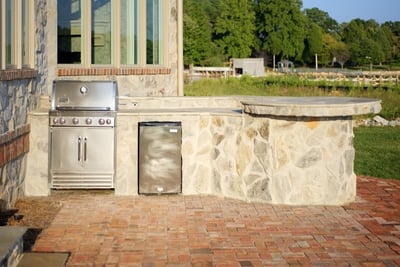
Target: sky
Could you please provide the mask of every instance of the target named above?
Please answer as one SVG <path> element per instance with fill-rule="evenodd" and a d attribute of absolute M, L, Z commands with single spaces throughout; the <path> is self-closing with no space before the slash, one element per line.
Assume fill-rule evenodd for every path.
<path fill-rule="evenodd" d="M 338 23 L 349 22 L 353 19 L 359 18 L 364 20 L 375 19 L 379 24 L 389 21 L 400 21 L 400 0 L 303 0 L 303 8 L 311 8 L 316 7 L 328 13 L 331 18 L 335 19 Z"/>

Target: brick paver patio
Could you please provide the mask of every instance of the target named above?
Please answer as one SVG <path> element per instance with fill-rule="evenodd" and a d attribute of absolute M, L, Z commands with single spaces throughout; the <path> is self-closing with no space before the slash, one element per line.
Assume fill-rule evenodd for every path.
<path fill-rule="evenodd" d="M 359 177 L 357 201 L 347 206 L 290 206 L 250 203 L 211 196 L 182 196 L 178 195 L 158 196 L 118 197 L 110 194 L 62 194 L 54 197 L 61 199 L 63 206 L 50 227 L 43 231 L 32 250 L 40 252 L 71 252 L 67 266 L 243 266 L 400 266 L 400 181 Z"/>

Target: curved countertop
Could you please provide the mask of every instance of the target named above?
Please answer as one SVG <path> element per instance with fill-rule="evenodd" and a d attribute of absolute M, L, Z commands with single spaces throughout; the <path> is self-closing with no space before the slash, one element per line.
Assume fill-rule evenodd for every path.
<path fill-rule="evenodd" d="M 273 96 L 227 96 L 223 97 L 153 97 L 151 98 L 121 97 L 117 114 L 124 116 L 154 114 L 178 114 L 187 115 L 208 113 L 213 114 L 240 115 L 242 112 L 250 115 L 271 116 L 314 117 L 331 117 L 350 116 L 370 114 L 378 114 L 381 110 L 381 100 L 377 99 L 350 97 L 295 97 Z M 38 115 L 48 115 L 49 108 L 47 96 L 47 101 L 43 101 L 44 104 L 38 109 L 28 112 L 31 114 Z"/>
<path fill-rule="evenodd" d="M 377 99 L 346 97 L 247 97 L 241 101 L 245 113 L 253 115 L 293 116 L 300 117 L 304 116 L 311 117 L 326 117 L 349 116 L 379 113 L 381 109 L 381 101 Z"/>

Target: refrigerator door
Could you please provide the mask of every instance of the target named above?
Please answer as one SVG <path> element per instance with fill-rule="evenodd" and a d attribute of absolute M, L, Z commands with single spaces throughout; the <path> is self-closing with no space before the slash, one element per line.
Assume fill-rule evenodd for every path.
<path fill-rule="evenodd" d="M 139 125 L 139 157 L 138 161 L 139 169 L 138 189 L 140 194 L 162 194 L 181 193 L 182 189 L 182 164 L 181 149 L 182 131 L 180 122 L 141 122 Z"/>

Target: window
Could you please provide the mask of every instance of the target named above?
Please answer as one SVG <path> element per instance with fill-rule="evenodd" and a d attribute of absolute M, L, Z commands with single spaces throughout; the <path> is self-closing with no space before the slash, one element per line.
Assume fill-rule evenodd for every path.
<path fill-rule="evenodd" d="M 159 10 L 163 10 L 162 5 L 163 0 L 147 0 L 146 7 L 146 14 L 147 22 L 146 20 L 147 32 L 147 43 L 146 64 L 160 64 L 160 57 L 162 53 L 161 48 L 162 50 L 162 45 L 163 39 L 161 27 L 160 23 L 162 20 L 162 14 Z"/>
<path fill-rule="evenodd" d="M 139 8 L 138 1 L 126 0 L 121 0 L 121 10 L 120 19 L 121 17 L 120 26 L 120 41 L 121 45 L 120 47 L 121 51 L 120 52 L 121 64 L 139 64 L 138 44 L 139 34 Z"/>
<path fill-rule="evenodd" d="M 58 64 L 78 64 L 87 67 L 94 65 L 127 65 L 164 64 L 165 49 L 166 43 L 163 38 L 165 34 L 161 27 L 165 24 L 166 5 L 163 0 L 89 0 L 85 1 L 77 0 L 58 0 Z"/>
<path fill-rule="evenodd" d="M 0 38 L 1 42 L 0 59 L 0 69 L 18 69 L 26 67 L 32 67 L 34 58 L 33 45 L 33 34 L 34 30 L 33 15 L 33 1 L 27 0 L 0 0 Z"/>

